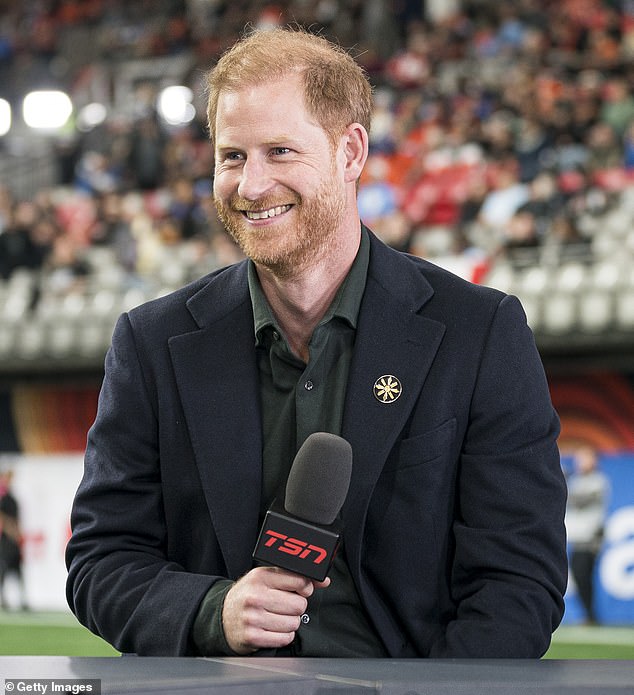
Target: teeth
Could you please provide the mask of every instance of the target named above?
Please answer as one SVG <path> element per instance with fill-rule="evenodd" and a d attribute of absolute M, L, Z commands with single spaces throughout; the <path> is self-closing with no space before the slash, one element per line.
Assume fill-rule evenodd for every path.
<path fill-rule="evenodd" d="M 252 220 L 256 220 L 272 218 L 281 214 L 289 210 L 292 205 L 288 205 L 278 206 L 267 210 L 259 211 L 246 211 L 245 213 L 248 219 Z"/>

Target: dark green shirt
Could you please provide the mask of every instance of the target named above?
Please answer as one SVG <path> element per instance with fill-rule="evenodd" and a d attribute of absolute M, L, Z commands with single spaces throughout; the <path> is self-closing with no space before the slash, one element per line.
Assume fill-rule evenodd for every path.
<path fill-rule="evenodd" d="M 266 511 L 275 497 L 283 494 L 288 474 L 296 453 L 303 442 L 313 432 L 322 431 L 340 435 L 348 372 L 353 349 L 358 312 L 367 274 L 369 243 L 364 234 L 359 252 L 347 277 L 339 289 L 328 310 L 313 332 L 309 345 L 309 359 L 308 364 L 292 353 L 285 338 L 277 324 L 261 288 L 254 265 L 250 262 L 248 279 L 254 314 L 256 345 L 262 408 L 263 448 L 263 481 L 261 515 Z"/>
<path fill-rule="evenodd" d="M 365 286 L 369 257 L 369 238 L 363 229 L 359 251 L 347 277 L 339 289 L 327 312 L 314 331 L 309 344 L 309 360 L 307 364 L 292 353 L 263 293 L 254 265 L 249 262 L 249 286 L 253 308 L 262 410 L 263 443 L 263 478 L 260 513 L 262 517 L 276 496 L 283 501 L 286 480 L 297 450 L 312 432 L 323 431 L 340 435 L 348 374 L 354 345 L 358 313 Z M 316 591 L 310 599 L 304 620 L 291 647 L 279 653 L 317 657 L 385 657 L 386 652 L 362 607 L 345 558 L 345 544 L 342 544 L 329 575 L 332 581 L 328 588 Z M 218 603 L 231 585 L 223 583 L 212 588 L 209 603 Z M 202 623 L 200 614 L 194 629 L 195 641 L 209 645 L 208 640 L 195 639 Z M 218 609 L 211 619 L 217 630 L 220 624 Z M 208 628 L 210 618 L 208 614 L 204 618 Z M 217 634 L 212 644 L 217 649 Z"/>

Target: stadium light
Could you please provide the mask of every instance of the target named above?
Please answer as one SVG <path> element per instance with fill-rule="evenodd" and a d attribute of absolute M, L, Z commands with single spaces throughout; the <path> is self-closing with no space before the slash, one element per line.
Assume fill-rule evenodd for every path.
<path fill-rule="evenodd" d="M 193 95 L 192 90 L 185 86 L 180 86 L 177 85 L 164 88 L 159 95 L 157 107 L 160 115 L 169 125 L 183 125 L 192 121 L 195 116 L 195 108 L 192 103 Z"/>
<path fill-rule="evenodd" d="M 73 107 L 69 96 L 63 92 L 54 90 L 32 91 L 25 96 L 23 103 L 23 117 L 26 124 L 33 129 L 55 130 L 64 126 L 72 114 Z"/>
<path fill-rule="evenodd" d="M 4 99 L 0 98 L 0 137 L 5 135 L 9 130 L 11 126 L 11 107 L 8 101 Z"/>
<path fill-rule="evenodd" d="M 96 102 L 92 102 L 81 108 L 78 113 L 77 118 L 77 129 L 83 132 L 88 132 L 104 122 L 107 116 L 107 109 L 103 104 Z"/>

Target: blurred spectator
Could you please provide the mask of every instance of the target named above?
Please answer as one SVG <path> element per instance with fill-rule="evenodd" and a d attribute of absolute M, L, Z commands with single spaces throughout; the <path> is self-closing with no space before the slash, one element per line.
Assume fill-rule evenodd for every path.
<path fill-rule="evenodd" d="M 62 231 L 56 220 L 51 215 L 41 215 L 34 224 L 31 230 L 30 237 L 34 250 L 33 254 L 38 260 L 37 268 L 45 267 L 48 259 L 52 251 L 56 238 L 62 235 Z"/>
<path fill-rule="evenodd" d="M 521 182 L 529 182 L 536 178 L 545 167 L 552 165 L 553 161 L 552 143 L 546 126 L 534 117 L 528 116 L 519 120 L 517 124 L 517 135 L 515 139 L 515 153 L 518 163 L 518 177 Z"/>
<path fill-rule="evenodd" d="M 530 187 L 525 183 L 520 183 L 518 172 L 514 160 L 508 160 L 496 171 L 494 187 L 486 194 L 478 215 L 480 223 L 489 230 L 494 238 L 504 239 L 508 225 L 519 208 L 530 199 Z"/>
<path fill-rule="evenodd" d="M 509 160 L 510 157 L 514 155 L 515 140 L 514 131 L 514 119 L 511 113 L 503 110 L 497 110 L 488 118 L 484 120 L 481 125 L 481 131 L 482 143 L 489 160 L 498 161 Z"/>
<path fill-rule="evenodd" d="M 88 150 L 83 152 L 78 161 L 75 171 L 75 184 L 78 189 L 83 191 L 88 194 L 97 196 L 117 189 L 118 185 L 118 177 L 116 173 L 112 168 L 108 154 L 92 150 Z"/>
<path fill-rule="evenodd" d="M 48 248 L 34 241 L 34 231 L 39 221 L 37 208 L 32 202 L 23 201 L 16 204 L 13 209 L 11 218 L 8 225 L 0 235 L 0 278 L 8 279 L 17 268 L 24 268 L 34 270 L 41 268 L 47 254 Z"/>
<path fill-rule="evenodd" d="M 559 188 L 557 178 L 551 171 L 542 169 L 531 180 L 529 186 L 529 199 L 518 208 L 518 212 L 528 212 L 534 219 L 536 239 L 542 242 L 548 232 L 551 220 L 564 208 L 565 198 Z"/>
<path fill-rule="evenodd" d="M 568 478 L 568 504 L 566 512 L 566 524 L 568 540 L 571 545 L 571 569 L 582 605 L 585 611 L 587 623 L 594 625 L 597 621 L 594 603 L 594 579 L 596 560 L 602 545 L 609 492 L 609 482 L 604 473 L 600 470 L 597 452 L 589 446 L 581 446 L 573 453 L 573 468 Z"/>
<path fill-rule="evenodd" d="M 6 186 L 0 185 L 0 234 L 10 225 L 12 218 L 13 198 L 9 190 Z"/>
<path fill-rule="evenodd" d="M 477 221 L 481 208 L 489 190 L 485 176 L 477 175 L 468 179 L 464 198 L 461 203 L 458 220 L 458 226 L 467 235 L 469 226 Z"/>
<path fill-rule="evenodd" d="M 574 215 L 564 212 L 555 215 L 550 222 L 545 242 L 546 251 L 551 253 L 544 256 L 556 263 L 564 263 L 570 261 L 588 262 L 591 257 L 591 239 L 582 235 L 576 223 Z"/>
<path fill-rule="evenodd" d="M 48 286 L 55 294 L 62 295 L 83 292 L 85 288 L 87 278 L 90 273 L 90 267 L 82 256 L 79 245 L 71 236 L 64 234 L 56 237 L 46 264 L 46 270 L 49 276 Z"/>
<path fill-rule="evenodd" d="M 591 127 L 586 137 L 586 142 L 588 147 L 589 155 L 586 165 L 588 171 L 592 174 L 597 174 L 603 171 L 622 166 L 623 160 L 623 147 L 611 126 L 603 122 L 599 122 Z"/>
<path fill-rule="evenodd" d="M 404 49 L 398 52 L 387 61 L 385 69 L 386 76 L 395 86 L 406 89 L 422 87 L 429 79 L 431 70 L 429 56 L 431 41 L 423 26 L 416 24 L 411 27 L 409 35 L 406 40 L 406 45 Z"/>
<path fill-rule="evenodd" d="M 182 176 L 172 183 L 171 188 L 172 198 L 169 207 L 169 212 L 171 216 L 177 223 L 180 229 L 180 239 L 185 241 L 200 237 L 206 237 L 208 233 L 208 221 L 197 197 L 194 181 L 186 177 Z"/>
<path fill-rule="evenodd" d="M 7 597 L 8 580 L 12 577 L 16 580 L 20 597 L 20 606 L 22 610 L 27 610 L 27 604 L 24 581 L 22 573 L 22 543 L 19 514 L 19 506 L 11 488 L 13 476 L 13 470 L 0 471 L 0 604 L 3 610 L 7 610 L 11 606 Z"/>
<path fill-rule="evenodd" d="M 575 102 L 569 101 L 570 120 L 569 131 L 575 142 L 582 142 L 589 129 L 598 122 L 601 105 L 601 90 L 603 82 L 603 77 L 599 71 L 587 69 L 580 72 L 571 86 L 571 98 Z"/>
<path fill-rule="evenodd" d="M 535 214 L 523 206 L 513 214 L 507 224 L 507 229 L 501 251 L 501 255 L 515 265 L 524 266 L 537 263 L 537 252 L 539 245 L 538 225 Z"/>
<path fill-rule="evenodd" d="M 600 119 L 612 129 L 617 139 L 621 138 L 628 126 L 634 119 L 634 96 L 632 96 L 628 83 L 622 76 L 608 81 L 604 89 L 604 100 L 600 110 Z"/>
<path fill-rule="evenodd" d="M 631 172 L 634 168 L 634 119 L 628 125 L 623 136 L 623 165 L 625 169 Z"/>
<path fill-rule="evenodd" d="M 133 176 L 133 185 L 142 190 L 151 190 L 159 187 L 163 180 L 164 149 L 166 142 L 156 117 L 152 116 L 145 116 L 135 126 L 132 133 L 128 164 Z"/>
<path fill-rule="evenodd" d="M 117 192 L 106 192 L 98 199 L 97 220 L 91 231 L 91 243 L 98 246 L 108 246 L 114 250 L 116 258 L 122 267 L 128 271 L 134 270 L 136 259 L 135 243 L 132 237 L 129 220 L 124 217 L 123 195 Z"/>

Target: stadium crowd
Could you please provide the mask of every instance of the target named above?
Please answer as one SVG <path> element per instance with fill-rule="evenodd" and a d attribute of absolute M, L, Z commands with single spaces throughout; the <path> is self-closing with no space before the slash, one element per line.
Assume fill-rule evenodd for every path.
<path fill-rule="evenodd" d="M 623 0 L 518 0 L 510 4 L 493 0 L 456 0 L 443 2 L 363 0 L 280 0 L 276 2 L 205 0 L 41 0 L 37 2 L 6 1 L 0 23 L 0 92 L 10 101 L 43 83 L 64 87 L 77 107 L 100 96 L 107 104 L 114 88 L 104 77 L 104 65 L 124 66 L 127 62 L 188 56 L 188 68 L 180 79 L 197 94 L 197 116 L 185 126 L 168 126 L 156 112 L 157 80 L 138 80 L 126 113 L 113 110 L 106 121 L 92 129 L 66 131 L 56 144 L 57 182 L 22 200 L 7 180 L 0 188 L 0 278 L 8 280 L 18 267 L 44 272 L 50 288 L 72 292 L 95 270 L 94 249 L 108 249 L 130 285 L 154 276 L 179 256 L 192 274 L 234 261 L 240 254 L 218 224 L 211 197 L 214 156 L 205 131 L 204 72 L 247 26 L 260 27 L 297 22 L 340 42 L 365 66 L 376 88 L 371 153 L 358 196 L 363 220 L 392 245 L 431 258 L 451 258 L 454 269 L 477 282 L 499 257 L 515 263 L 536 262 L 546 250 L 560 257 L 592 257 L 595 227 L 586 227 L 584 220 L 617 205 L 634 181 L 634 3 Z"/>

